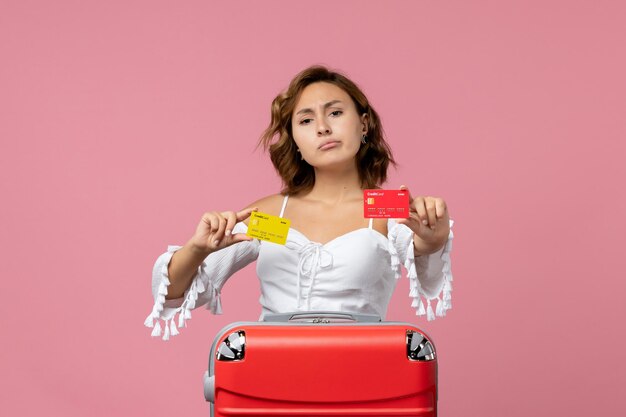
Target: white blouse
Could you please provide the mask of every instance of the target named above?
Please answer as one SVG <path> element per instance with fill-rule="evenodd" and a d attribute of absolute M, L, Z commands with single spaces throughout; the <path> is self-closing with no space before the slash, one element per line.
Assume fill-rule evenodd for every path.
<path fill-rule="evenodd" d="M 451 230 L 448 240 L 442 249 L 430 255 L 414 258 L 413 233 L 408 227 L 389 219 L 387 237 L 373 229 L 371 220 L 369 227 L 351 231 L 324 244 L 311 241 L 304 235 L 292 227 L 288 233 L 286 245 L 254 240 L 237 243 L 209 255 L 200 266 L 184 296 L 178 299 L 165 300 L 169 284 L 168 265 L 173 253 L 182 246 L 172 246 L 156 260 L 152 275 L 153 309 L 143 324 L 154 329 L 151 336 L 162 336 L 163 340 L 178 334 L 175 317 L 178 313 L 178 327 L 184 327 L 186 320 L 191 318 L 191 310 L 203 305 L 214 314 L 221 314 L 220 292 L 228 278 L 247 265 L 256 260 L 261 292 L 260 301 L 262 309 L 261 320 L 266 313 L 283 313 L 295 311 L 338 311 L 373 314 L 385 318 L 388 304 L 401 273 L 401 262 L 406 268 L 410 282 L 410 298 L 418 316 L 426 315 L 429 321 L 444 315 L 451 307 L 452 274 L 450 267 L 450 257 L 453 235 Z M 243 223 L 237 223 L 232 233 L 246 233 L 248 227 Z M 437 300 L 436 315 L 431 305 L 431 300 Z M 165 323 L 162 329 L 159 319 Z"/>

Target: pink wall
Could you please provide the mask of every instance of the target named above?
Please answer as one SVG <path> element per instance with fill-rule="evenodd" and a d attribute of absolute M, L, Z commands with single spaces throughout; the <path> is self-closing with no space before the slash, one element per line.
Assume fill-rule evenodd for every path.
<path fill-rule="evenodd" d="M 401 168 L 392 173 L 389 187 L 408 184 L 415 193 L 445 196 L 456 222 L 454 308 L 445 319 L 428 322 L 413 315 L 404 278 L 394 296 L 387 319 L 417 322 L 435 338 L 440 356 L 440 407 L 442 416 L 614 416 L 626 413 L 624 344 L 624 218 L 626 61 L 624 51 L 626 7 L 619 1 L 314 1 L 173 2 L 169 1 L 1 1 L 0 10 L 0 149 L 2 288 L 0 362 L 0 401 L 3 416 L 207 415 L 200 382 L 213 335 L 226 323 L 259 317 L 257 281 L 252 266 L 233 278 L 223 293 L 224 315 L 216 317 L 199 310 L 181 335 L 167 343 L 152 339 L 142 324 L 151 307 L 150 274 L 153 261 L 171 243 L 185 243 L 204 210 L 239 208 L 262 195 L 276 192 L 279 185 L 267 157 L 253 146 L 268 121 L 270 101 L 297 71 L 313 63 L 324 63 L 346 72 L 362 86 L 379 112 Z"/>

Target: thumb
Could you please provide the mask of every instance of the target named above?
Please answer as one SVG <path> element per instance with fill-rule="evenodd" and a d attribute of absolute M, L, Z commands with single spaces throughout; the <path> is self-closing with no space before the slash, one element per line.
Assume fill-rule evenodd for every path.
<path fill-rule="evenodd" d="M 413 198 L 410 192 L 410 191 L 407 186 L 403 185 L 401 185 L 399 189 L 402 190 L 407 191 L 409 194 L 409 202 L 412 202 Z"/>
<path fill-rule="evenodd" d="M 254 240 L 254 238 L 249 236 L 244 233 L 238 233 L 231 235 L 232 241 L 231 239 L 232 244 L 233 244 L 245 241 L 250 241 Z"/>

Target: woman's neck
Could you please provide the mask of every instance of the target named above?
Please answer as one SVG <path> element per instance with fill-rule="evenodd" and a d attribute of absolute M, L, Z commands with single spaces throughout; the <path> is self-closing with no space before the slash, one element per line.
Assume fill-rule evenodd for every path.
<path fill-rule="evenodd" d="M 338 203 L 350 199 L 362 197 L 362 193 L 361 184 L 356 166 L 352 166 L 343 170 L 329 170 L 315 169 L 315 183 L 310 192 L 306 194 L 307 198 L 324 201 L 330 203 Z"/>

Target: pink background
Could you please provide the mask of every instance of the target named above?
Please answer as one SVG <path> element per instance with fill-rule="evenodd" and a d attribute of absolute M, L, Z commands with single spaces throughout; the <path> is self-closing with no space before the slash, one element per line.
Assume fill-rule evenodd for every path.
<path fill-rule="evenodd" d="M 213 335 L 229 322 L 259 318 L 258 288 L 253 265 L 231 279 L 223 293 L 224 315 L 215 317 L 199 309 L 181 335 L 166 343 L 152 338 L 142 322 L 151 309 L 150 274 L 154 260 L 170 244 L 186 242 L 205 210 L 238 209 L 257 198 L 278 191 L 279 184 L 267 156 L 254 147 L 269 118 L 270 101 L 300 69 L 321 62 L 347 73 L 360 84 L 381 115 L 400 168 L 390 174 L 389 189 L 407 183 L 414 193 L 444 196 L 456 221 L 453 309 L 446 318 L 428 322 L 412 314 L 406 278 L 402 278 L 386 319 L 418 323 L 434 337 L 440 356 L 440 416 L 617 416 L 626 413 L 624 348 L 624 218 L 626 61 L 624 51 L 626 8 L 621 1 L 256 1 L 220 2 L 124 1 L 1 1 L 0 6 L 0 221 L 1 284 L 0 402 L 3 416 L 208 415 L 200 383 Z"/>

